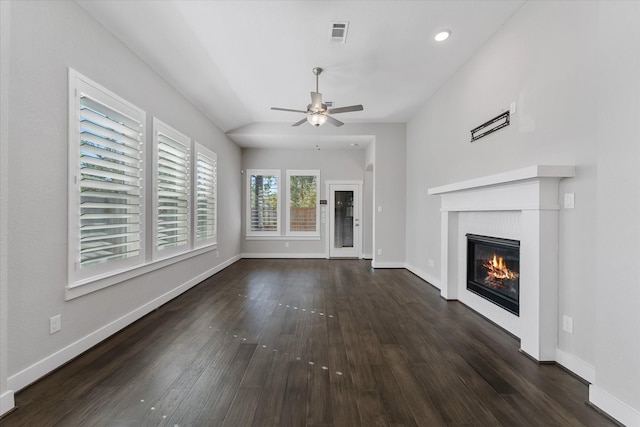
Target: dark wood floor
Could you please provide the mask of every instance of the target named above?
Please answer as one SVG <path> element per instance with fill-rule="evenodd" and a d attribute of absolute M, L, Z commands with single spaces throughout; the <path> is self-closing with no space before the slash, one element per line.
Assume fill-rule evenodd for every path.
<path fill-rule="evenodd" d="M 16 395 L 17 410 L 0 421 L 0 426 L 349 426 L 612 426 L 616 425 L 587 405 L 587 386 L 557 366 L 538 365 L 518 352 L 518 341 L 458 302 L 445 302 L 436 290 L 406 270 L 372 270 L 367 261 L 339 260 L 241 260 Z"/>

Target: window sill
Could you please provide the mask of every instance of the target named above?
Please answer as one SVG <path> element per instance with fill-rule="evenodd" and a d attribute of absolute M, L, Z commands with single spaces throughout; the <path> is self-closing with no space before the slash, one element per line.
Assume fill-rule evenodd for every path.
<path fill-rule="evenodd" d="M 314 241 L 321 240 L 321 237 L 319 235 L 309 236 L 292 235 L 288 236 L 246 236 L 245 239 L 247 240 L 280 241 Z"/>
<path fill-rule="evenodd" d="M 198 256 L 218 248 L 216 243 L 202 247 L 167 258 L 157 260 L 125 270 L 113 273 L 106 276 L 100 276 L 87 279 L 77 283 L 67 285 L 65 291 L 65 300 L 68 301 L 111 286 L 168 266 L 193 257 Z"/>

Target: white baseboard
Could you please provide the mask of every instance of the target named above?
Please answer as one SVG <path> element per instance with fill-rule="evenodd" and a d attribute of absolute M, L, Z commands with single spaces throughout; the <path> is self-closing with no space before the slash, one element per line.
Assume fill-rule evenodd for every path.
<path fill-rule="evenodd" d="M 557 348 L 556 353 L 555 361 L 562 366 L 589 383 L 594 383 L 596 374 L 593 366 L 571 354 Z"/>
<path fill-rule="evenodd" d="M 324 253 L 261 253 L 242 253 L 240 258 L 259 259 L 271 259 L 269 258 L 278 259 L 309 259 L 326 258 L 326 254 Z"/>
<path fill-rule="evenodd" d="M 6 413 L 15 407 L 14 394 L 14 390 L 10 390 L 0 395 L 0 416 Z"/>
<path fill-rule="evenodd" d="M 125 315 L 37 362 L 12 376 L 7 379 L 8 388 L 12 390 L 20 390 L 81 354 L 162 305 L 178 296 L 204 280 L 239 260 L 241 256 L 237 255 L 178 286 L 172 290 L 154 299 Z"/>
<path fill-rule="evenodd" d="M 414 266 L 409 264 L 405 264 L 405 268 L 414 274 L 427 282 L 438 289 L 441 289 L 441 284 L 440 279 Z"/>
<path fill-rule="evenodd" d="M 390 269 L 401 269 L 405 268 L 405 264 L 401 262 L 378 262 L 372 261 L 371 265 L 373 268 Z"/>
<path fill-rule="evenodd" d="M 619 422 L 628 427 L 640 427 L 640 411 L 633 408 L 595 385 L 591 384 L 589 387 L 589 402 Z"/>

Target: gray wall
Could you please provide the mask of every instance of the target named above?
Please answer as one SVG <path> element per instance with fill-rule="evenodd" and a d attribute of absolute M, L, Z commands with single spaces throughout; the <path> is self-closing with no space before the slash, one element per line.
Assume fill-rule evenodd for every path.
<path fill-rule="evenodd" d="M 407 265 L 438 286 L 440 274 L 440 199 L 436 196 L 427 196 L 427 188 L 537 164 L 576 164 L 576 178 L 561 180 L 560 197 L 567 192 L 575 193 L 575 210 L 560 210 L 559 326 L 563 315 L 574 317 L 574 334 L 558 331 L 559 358 L 571 369 L 590 368 L 595 374 L 595 388 L 613 395 L 614 399 L 640 411 L 640 343 L 638 331 L 640 294 L 638 260 L 640 256 L 640 174 L 639 169 L 640 3 L 633 2 L 527 2 L 464 67 L 453 76 L 407 124 Z M 512 101 L 517 101 L 517 112 L 512 118 L 511 126 L 470 144 L 470 130 L 507 109 Z"/>
<path fill-rule="evenodd" d="M 406 126 L 403 124 L 383 127 L 376 132 L 373 175 L 374 187 L 374 212 L 373 261 L 372 266 L 379 268 L 400 268 L 405 266 L 405 218 L 404 211 L 406 203 Z M 383 255 L 378 255 L 377 251 L 383 249 Z M 378 208 L 382 208 L 382 212 L 379 212 Z"/>
<path fill-rule="evenodd" d="M 640 316 L 640 166 L 640 2 L 599 2 L 596 22 L 597 78 L 595 88 L 598 100 L 596 135 L 597 139 L 596 234 L 597 255 L 596 266 L 596 291 L 595 334 L 588 338 L 596 350 L 595 356 L 597 387 L 621 400 L 635 409 L 635 425 L 640 427 Z"/>
<path fill-rule="evenodd" d="M 241 150 L 214 125 L 128 49 L 89 16 L 75 2 L 11 2 L 10 24 L 11 28 L 10 50 L 2 52 L 3 60 L 9 56 L 8 169 L 8 215 L 11 226 L 8 231 L 8 349 L 6 357 L 9 387 L 19 388 L 30 374 L 54 367 L 80 347 L 82 342 L 97 332 L 117 324 L 142 307 L 148 307 L 164 295 L 226 261 L 237 259 L 240 253 L 240 233 L 241 181 L 240 176 Z M 216 152 L 218 156 L 218 201 L 219 259 L 213 251 L 69 301 L 63 300 L 67 276 L 67 125 L 67 67 L 71 67 L 147 111 L 148 144 L 151 136 L 151 119 L 155 116 Z M 49 317 L 62 314 L 62 331 L 51 336 L 48 331 Z"/>
<path fill-rule="evenodd" d="M 0 415 L 11 409 L 14 405 L 13 392 L 9 390 L 7 382 L 8 374 L 8 354 L 7 350 L 8 344 L 8 277 L 7 273 L 8 259 L 7 253 L 8 219 L 8 94 L 7 86 L 9 79 L 9 57 L 5 54 L 9 51 L 10 29 L 9 20 L 10 2 L 0 2 Z"/>
<path fill-rule="evenodd" d="M 365 154 L 365 149 L 337 150 L 270 149 L 252 148 L 243 148 L 242 153 L 242 169 L 280 169 L 282 184 L 281 202 L 284 206 L 286 195 L 285 191 L 286 175 L 286 169 L 315 170 L 320 170 L 320 199 L 328 200 L 325 182 L 329 180 L 364 180 Z M 329 213 L 325 224 L 321 224 L 321 233 L 320 240 L 298 240 L 294 239 L 278 240 L 245 240 L 246 230 L 245 226 L 246 212 L 246 183 L 243 187 L 242 232 L 242 253 L 246 255 L 274 256 L 279 255 L 283 256 L 306 255 L 324 257 L 326 250 L 326 231 L 328 223 Z M 285 208 L 281 213 L 281 234 L 285 234 Z M 242 177 L 244 184 L 246 181 L 246 172 Z M 285 243 L 289 243 L 289 247 L 285 247 Z"/>
<path fill-rule="evenodd" d="M 363 209 L 362 222 L 361 224 L 365 232 L 363 236 L 363 246 L 362 251 L 364 259 L 373 259 L 373 214 L 374 182 L 373 163 L 366 162 L 364 182 L 363 185 Z"/>

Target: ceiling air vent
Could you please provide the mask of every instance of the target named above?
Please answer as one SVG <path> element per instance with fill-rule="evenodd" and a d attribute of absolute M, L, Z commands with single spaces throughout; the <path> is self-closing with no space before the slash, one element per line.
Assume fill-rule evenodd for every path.
<path fill-rule="evenodd" d="M 348 22 L 333 22 L 331 24 L 329 41 L 332 43 L 345 43 L 347 34 L 348 26 Z"/>

